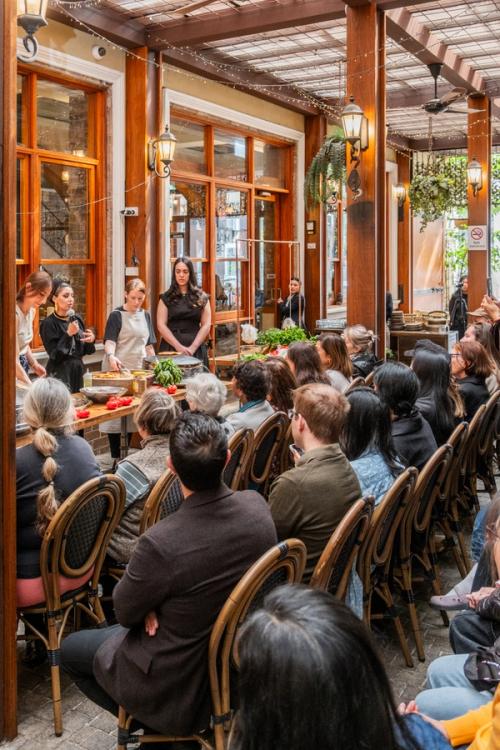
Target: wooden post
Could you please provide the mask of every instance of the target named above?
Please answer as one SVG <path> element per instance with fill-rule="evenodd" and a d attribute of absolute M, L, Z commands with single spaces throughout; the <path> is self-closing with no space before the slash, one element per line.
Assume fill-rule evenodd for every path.
<path fill-rule="evenodd" d="M 309 209 L 306 204 L 305 218 L 306 228 L 304 243 L 304 292 L 306 303 L 306 325 L 310 331 L 314 332 L 316 320 L 324 318 L 326 314 L 325 290 L 326 284 L 326 247 L 325 212 L 322 204 L 317 204 Z M 327 126 L 326 117 L 322 115 L 311 115 L 305 117 L 305 167 L 306 173 L 313 158 L 323 143 L 326 136 L 326 130 Z M 308 234 L 307 229 L 307 222 L 315 222 L 315 233 Z"/>
<path fill-rule="evenodd" d="M 385 294 L 386 290 L 385 271 L 385 150 L 386 146 L 385 115 L 385 16 L 373 3 L 347 8 L 347 97 L 353 96 L 356 102 L 363 110 L 369 124 L 369 148 L 362 153 L 358 168 L 361 193 L 356 199 L 351 189 L 347 187 L 347 314 L 348 324 L 360 323 L 373 330 L 378 337 L 378 355 L 383 358 L 385 351 Z M 347 172 L 351 171 L 349 146 L 347 152 Z"/>
<path fill-rule="evenodd" d="M 136 265 L 139 277 L 144 281 L 148 292 L 148 305 L 155 311 L 158 294 L 157 281 L 157 205 L 158 177 L 148 167 L 148 141 L 161 135 L 158 126 L 158 111 L 161 106 L 159 81 L 160 71 L 153 54 L 144 47 L 134 50 L 134 57 L 127 56 L 126 64 L 126 206 L 138 208 L 138 217 L 125 217 L 125 261 L 128 268 Z"/>
<path fill-rule="evenodd" d="M 413 308 L 413 267 L 410 205 L 408 195 L 410 180 L 410 169 L 411 165 L 409 155 L 397 153 L 398 182 L 406 188 L 407 197 L 403 205 L 398 207 L 398 249 L 397 254 L 398 282 L 398 297 L 402 300 L 398 308 L 406 312 L 411 312 Z"/>
<path fill-rule="evenodd" d="M 0 224 L 2 235 L 2 249 L 0 255 L 0 349 L 1 374 L 0 389 L 1 394 L 0 467 L 0 649 L 0 738 L 13 739 L 17 732 L 16 605 L 16 505 L 15 462 L 15 345 L 15 314 L 16 279 L 15 272 L 16 250 L 16 27 L 16 4 L 10 0 L 0 5 L 0 56 L 2 63 L 2 75 L 0 79 Z"/>
<path fill-rule="evenodd" d="M 491 238 L 491 214 L 490 210 L 491 196 L 491 104 L 488 96 L 474 96 L 468 98 L 468 107 L 479 111 L 468 114 L 468 160 L 476 159 L 482 165 L 482 189 L 474 196 L 472 187 L 468 184 L 468 227 L 482 227 L 486 242 L 486 250 L 474 250 L 469 244 L 468 263 L 468 309 L 473 310 L 480 306 L 483 297 L 487 290 L 487 279 L 489 275 Z"/>

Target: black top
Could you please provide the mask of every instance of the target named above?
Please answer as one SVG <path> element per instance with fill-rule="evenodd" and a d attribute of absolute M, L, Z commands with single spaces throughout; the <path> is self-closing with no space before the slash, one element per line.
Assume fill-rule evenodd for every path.
<path fill-rule="evenodd" d="M 69 319 L 63 319 L 53 313 L 40 323 L 40 334 L 45 348 L 49 356 L 47 367 L 47 375 L 57 378 L 64 382 L 72 393 L 78 392 L 83 385 L 83 366 L 82 357 L 95 352 L 95 347 L 93 343 L 85 343 L 80 340 L 79 334 L 71 337 L 67 333 Z M 85 331 L 84 323 L 81 317 L 77 315 L 71 318 L 78 323 L 81 334 Z"/>
<path fill-rule="evenodd" d="M 190 302 L 187 294 L 167 302 L 167 291 L 159 296 L 167 308 L 168 312 L 168 319 L 166 324 L 179 342 L 184 346 L 189 347 L 193 342 L 199 331 L 203 310 L 208 301 L 208 296 L 203 294 L 201 305 L 194 305 Z M 172 348 L 169 343 L 161 340 L 160 345 L 160 351 L 168 350 Z M 192 355 L 203 360 L 203 353 L 201 347 Z"/>
<path fill-rule="evenodd" d="M 467 293 L 464 293 L 459 290 L 454 292 L 449 301 L 450 329 L 459 331 L 459 339 L 463 337 L 467 324 L 468 298 Z"/>
<path fill-rule="evenodd" d="M 416 409 L 411 416 L 399 418 L 392 422 L 391 428 L 394 444 L 396 451 L 406 462 L 406 466 L 414 466 L 420 471 L 428 460 L 438 448 L 431 428 L 428 422 Z"/>
<path fill-rule="evenodd" d="M 439 426 L 436 420 L 436 407 L 434 401 L 430 395 L 422 395 L 417 400 L 415 404 L 418 410 L 427 421 L 431 428 L 438 446 L 445 444 L 453 431 L 461 420 L 458 417 L 450 416 L 446 424 Z"/>
<path fill-rule="evenodd" d="M 298 293 L 295 293 L 278 305 L 282 323 L 286 318 L 291 318 L 298 327 L 304 327 L 305 303 L 304 296 Z"/>
<path fill-rule="evenodd" d="M 466 413 L 464 418 L 467 422 L 471 421 L 474 415 L 481 405 L 487 402 L 490 395 L 484 378 L 474 375 L 472 375 L 461 379 L 457 379 L 457 384 L 464 403 Z"/>
<path fill-rule="evenodd" d="M 108 340 L 117 342 L 119 337 L 122 326 L 122 312 L 127 312 L 122 305 L 111 312 L 108 318 L 104 334 L 104 341 Z M 147 310 L 143 310 L 149 331 L 149 337 L 146 343 L 146 346 L 152 345 L 156 343 L 156 337 L 154 331 L 150 314 Z"/>
<path fill-rule="evenodd" d="M 372 372 L 378 361 L 374 353 L 370 351 L 367 351 L 358 353 L 351 357 L 351 360 L 353 368 L 353 376 L 356 377 L 360 376 L 365 378 Z"/>
<path fill-rule="evenodd" d="M 37 513 L 37 495 L 47 484 L 42 476 L 42 466 L 46 458 L 31 444 L 16 450 L 16 495 L 17 517 L 17 578 L 36 578 L 40 576 L 39 558 L 42 538 L 35 529 Z M 54 485 L 57 499 L 60 504 L 75 490 L 88 480 L 101 475 L 94 455 L 88 443 L 81 437 L 74 435 L 58 435 L 57 439 L 59 445 L 54 457 L 59 467 L 54 479 Z"/>

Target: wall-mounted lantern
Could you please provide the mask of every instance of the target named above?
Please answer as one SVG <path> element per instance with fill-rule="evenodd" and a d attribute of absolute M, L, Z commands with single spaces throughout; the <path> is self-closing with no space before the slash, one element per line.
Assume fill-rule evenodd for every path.
<path fill-rule="evenodd" d="M 349 103 L 344 108 L 340 116 L 344 133 L 344 139 L 351 144 L 351 153 L 350 162 L 354 165 L 348 177 L 347 184 L 357 199 L 362 193 L 361 186 L 361 181 L 357 170 L 360 160 L 360 152 L 366 150 L 369 144 L 368 127 L 368 120 L 364 114 L 363 110 L 354 102 L 354 97 L 351 96 Z"/>
<path fill-rule="evenodd" d="M 46 15 L 48 0 L 17 0 L 17 24 L 25 30 L 26 34 L 22 41 L 28 55 L 18 55 L 19 60 L 26 62 L 32 61 L 36 58 L 38 51 L 38 43 L 34 36 L 39 28 L 47 25 Z"/>
<path fill-rule="evenodd" d="M 468 163 L 467 168 L 467 177 L 468 183 L 471 187 L 475 197 L 482 188 L 482 166 L 475 158 Z"/>
<path fill-rule="evenodd" d="M 397 201 L 399 207 L 403 206 L 405 202 L 407 197 L 407 193 L 406 189 L 404 185 L 400 183 L 393 186 L 393 196 Z"/>
<path fill-rule="evenodd" d="M 164 178 L 169 177 L 171 170 L 171 165 L 174 159 L 176 143 L 177 139 L 171 132 L 166 124 L 164 133 L 161 134 L 159 138 L 152 140 L 148 143 L 148 165 L 149 169 L 155 172 L 157 176 Z"/>

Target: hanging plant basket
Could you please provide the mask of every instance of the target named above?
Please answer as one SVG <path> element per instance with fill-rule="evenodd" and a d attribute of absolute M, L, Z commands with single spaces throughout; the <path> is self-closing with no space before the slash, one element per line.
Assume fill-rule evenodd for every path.
<path fill-rule="evenodd" d="M 413 175 L 409 190 L 409 197 L 413 211 L 421 220 L 421 226 L 420 231 L 424 230 L 428 223 L 436 220 L 442 217 L 445 213 L 453 208 L 453 183 L 451 179 L 441 174 L 423 173 L 419 172 Z"/>
<path fill-rule="evenodd" d="M 305 197 L 308 207 L 318 203 L 322 203 L 327 206 L 331 205 L 340 196 L 342 185 L 345 181 L 346 173 L 346 150 L 342 131 L 338 130 L 332 135 L 327 137 L 312 161 L 305 178 Z"/>

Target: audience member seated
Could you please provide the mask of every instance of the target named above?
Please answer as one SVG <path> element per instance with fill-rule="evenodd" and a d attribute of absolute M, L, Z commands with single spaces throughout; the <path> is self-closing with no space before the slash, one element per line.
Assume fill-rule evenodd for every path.
<path fill-rule="evenodd" d="M 470 422 L 476 412 L 482 404 L 486 403 L 490 395 L 485 381 L 494 371 L 494 364 L 483 346 L 478 341 L 464 340 L 455 345 L 453 354 L 451 367 L 464 403 L 465 411 L 465 421 Z"/>
<path fill-rule="evenodd" d="M 500 378 L 500 353 L 495 345 L 491 324 L 480 322 L 476 322 L 468 326 L 463 337 L 462 341 L 469 340 L 477 341 L 482 344 L 493 362 L 495 369 L 486 379 L 486 383 L 490 396 L 499 388 Z"/>
<path fill-rule="evenodd" d="M 141 440 L 141 450 L 130 454 L 117 465 L 116 474 L 124 481 L 126 489 L 125 511 L 109 542 L 108 553 L 113 560 L 123 563 L 128 562 L 139 537 L 140 524 L 144 505 L 153 487 L 166 469 L 166 460 L 169 453 L 169 436 L 179 412 L 178 408 L 173 398 L 162 390 L 149 390 L 144 395 L 134 417 Z"/>
<path fill-rule="evenodd" d="M 233 393 L 239 400 L 241 405 L 238 411 L 229 415 L 226 420 L 235 431 L 244 428 L 250 428 L 255 432 L 268 417 L 275 413 L 267 398 L 269 391 L 269 371 L 262 361 L 254 360 L 236 364 L 233 371 L 232 386 Z"/>
<path fill-rule="evenodd" d="M 459 401 L 460 397 L 457 392 L 454 402 L 450 394 L 451 375 L 450 360 L 445 356 L 423 349 L 417 349 L 415 353 L 411 366 L 417 376 L 419 384 L 419 395 L 415 405 L 418 410 L 430 425 L 438 447 L 446 443 L 464 413 L 463 405 Z"/>
<path fill-rule="evenodd" d="M 340 438 L 340 446 L 351 463 L 360 484 L 362 496 L 374 495 L 376 505 L 380 502 L 404 467 L 396 454 L 391 433 L 391 422 L 387 408 L 383 406 L 377 394 L 371 388 L 357 388 L 347 396 L 350 407 Z"/>
<path fill-rule="evenodd" d="M 197 411 L 213 417 L 221 424 L 228 437 L 234 433 L 234 428 L 225 418 L 220 416 L 219 413 L 227 399 L 227 389 L 225 384 L 212 373 L 200 373 L 190 378 L 186 379 L 186 395 L 185 397 L 191 411 Z"/>
<path fill-rule="evenodd" d="M 269 392 L 267 398 L 269 402 L 275 411 L 282 411 L 286 413 L 293 407 L 293 391 L 297 386 L 296 380 L 285 360 L 279 356 L 271 356 L 266 359 L 264 363 L 269 375 Z"/>
<path fill-rule="evenodd" d="M 85 482 L 101 474 L 92 450 L 84 439 L 72 433 L 70 426 L 74 418 L 74 408 L 68 388 L 59 380 L 52 378 L 36 380 L 26 395 L 24 403 L 24 420 L 34 429 L 33 442 L 16 450 L 17 561 L 17 605 L 21 607 L 44 601 L 44 596 L 39 564 L 40 549 L 45 530 L 62 502 Z M 62 581 L 62 591 L 68 590 L 69 585 Z M 70 586 L 75 587 L 73 578 Z"/>
<path fill-rule="evenodd" d="M 353 366 L 353 376 L 366 378 L 372 371 L 377 363 L 377 359 L 373 351 L 373 346 L 376 338 L 372 331 L 367 329 L 361 325 L 355 325 L 346 328 L 342 335 Z"/>
<path fill-rule="evenodd" d="M 83 693 L 103 708 L 114 713 L 120 704 L 140 722 L 155 731 L 181 736 L 207 729 L 210 716 L 207 654 L 211 627 L 231 591 L 246 570 L 265 552 L 276 543 L 276 534 L 268 506 L 262 497 L 253 491 L 233 492 L 222 482 L 223 470 L 230 456 L 224 431 L 216 420 L 203 414 L 184 412 L 171 431 L 168 464 L 180 479 L 184 500 L 177 512 L 166 517 L 141 536 L 123 577 L 114 590 L 113 599 L 118 625 L 98 630 L 86 630 L 70 634 L 62 643 L 62 665 Z"/>
<path fill-rule="evenodd" d="M 395 448 L 399 456 L 405 461 L 408 466 L 414 466 L 420 470 L 437 449 L 437 444 L 429 424 L 416 408 L 415 404 L 418 394 L 419 383 L 416 374 L 407 366 L 398 362 L 388 362 L 377 369 L 374 379 L 375 388 L 378 393 L 383 404 L 389 408 L 392 422 L 391 429 Z"/>
<path fill-rule="evenodd" d="M 240 710 L 236 716 L 229 744 L 230 750 L 332 750 L 362 748 L 366 750 L 449 750 L 450 746 L 433 726 L 416 714 L 401 716 L 397 712 L 385 668 L 368 630 L 345 606 L 323 591 L 288 585 L 278 587 L 266 596 L 262 608 L 251 615 L 242 628 L 239 643 L 240 672 L 239 677 Z"/>
<path fill-rule="evenodd" d="M 320 335 L 316 345 L 323 369 L 330 381 L 332 386 L 343 393 L 347 389 L 352 378 L 353 367 L 344 341 L 339 335 L 329 334 L 324 333 Z"/>
<path fill-rule="evenodd" d="M 307 384 L 323 384 L 330 385 L 330 379 L 323 372 L 320 358 L 315 346 L 308 342 L 295 342 L 287 349 L 286 361 L 299 386 Z"/>
<path fill-rule="evenodd" d="M 269 502 L 279 539 L 283 540 L 293 537 L 301 539 L 307 547 L 307 560 L 303 581 L 309 581 L 315 566 L 330 536 L 351 506 L 361 495 L 359 483 L 353 470 L 338 444 L 340 434 L 349 406 L 345 397 L 330 386 L 319 384 L 300 386 L 294 393 L 294 407 L 292 417 L 295 468 L 281 474 L 272 485 Z"/>

